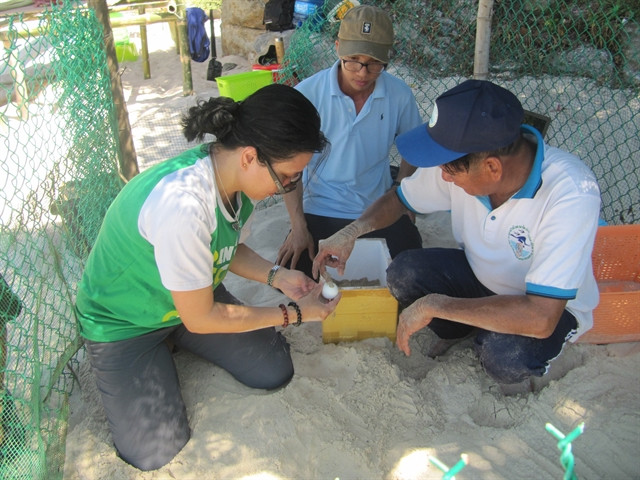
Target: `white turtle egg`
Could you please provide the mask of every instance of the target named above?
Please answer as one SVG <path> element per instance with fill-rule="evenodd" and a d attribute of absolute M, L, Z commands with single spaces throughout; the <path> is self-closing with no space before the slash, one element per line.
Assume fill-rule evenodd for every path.
<path fill-rule="evenodd" d="M 328 281 L 323 286 L 322 291 L 322 295 L 325 299 L 330 300 L 331 300 L 337 296 L 339 292 L 339 288 L 338 287 L 335 283 Z"/>

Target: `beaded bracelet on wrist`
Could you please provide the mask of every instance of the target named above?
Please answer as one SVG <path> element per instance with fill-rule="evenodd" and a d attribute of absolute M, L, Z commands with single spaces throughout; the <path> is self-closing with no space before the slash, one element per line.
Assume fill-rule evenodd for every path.
<path fill-rule="evenodd" d="M 283 315 L 284 321 L 282 325 L 282 328 L 286 328 L 289 324 L 288 313 L 286 306 L 284 304 L 280 304 L 278 305 L 281 310 Z"/>
<path fill-rule="evenodd" d="M 288 303 L 288 307 L 289 306 L 295 309 L 297 317 L 297 321 L 293 325 L 297 327 L 298 325 L 299 327 L 302 322 L 302 317 L 301 310 L 297 303 L 292 301 Z"/>

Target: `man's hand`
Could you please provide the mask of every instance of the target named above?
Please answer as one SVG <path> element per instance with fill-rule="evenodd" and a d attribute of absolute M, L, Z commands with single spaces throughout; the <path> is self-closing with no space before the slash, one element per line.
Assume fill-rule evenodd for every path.
<path fill-rule="evenodd" d="M 428 295 L 417 300 L 411 305 L 403 310 L 400 315 L 396 335 L 396 344 L 400 350 L 408 356 L 412 353 L 409 345 L 409 338 L 416 332 L 429 325 L 433 317 L 428 307 Z"/>
<path fill-rule="evenodd" d="M 541 339 L 547 338 L 552 335 L 565 308 L 567 300 L 551 298 L 534 295 L 493 295 L 475 298 L 456 298 L 441 294 L 432 293 L 418 299 L 401 313 L 398 324 L 396 344 L 406 355 L 410 355 L 409 340 L 412 334 L 430 324 L 433 318 L 440 318 L 498 333 L 526 336 Z"/>
<path fill-rule="evenodd" d="M 324 240 L 319 240 L 319 250 L 313 262 L 313 266 L 312 273 L 315 278 L 325 273 L 325 267 L 329 266 L 337 269 L 339 275 L 343 275 L 346 263 L 352 251 L 358 236 L 353 223 L 348 225 L 331 236 Z"/>
<path fill-rule="evenodd" d="M 312 262 L 315 255 L 315 246 L 312 236 L 306 228 L 300 231 L 292 229 L 283 243 L 278 252 L 276 263 L 279 265 L 286 265 L 290 260 L 289 268 L 294 269 L 303 252 L 307 250 L 310 259 Z"/>

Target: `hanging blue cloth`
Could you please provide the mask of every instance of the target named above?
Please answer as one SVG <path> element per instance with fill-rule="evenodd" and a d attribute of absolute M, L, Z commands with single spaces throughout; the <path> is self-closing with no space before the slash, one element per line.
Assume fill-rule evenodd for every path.
<path fill-rule="evenodd" d="M 190 53 L 192 60 L 202 63 L 208 59 L 210 51 L 210 42 L 206 31 L 204 25 L 208 18 L 203 10 L 197 7 L 186 8 L 189 45 Z"/>

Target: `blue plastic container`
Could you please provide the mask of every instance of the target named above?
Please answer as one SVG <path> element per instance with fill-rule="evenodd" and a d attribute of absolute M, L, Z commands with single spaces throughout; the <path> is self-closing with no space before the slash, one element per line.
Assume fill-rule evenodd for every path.
<path fill-rule="evenodd" d="M 308 18 L 314 16 L 314 20 L 320 25 L 322 17 L 322 7 L 324 3 L 324 0 L 296 0 L 294 4 L 294 8 L 293 23 L 296 28 L 300 27 Z"/>

